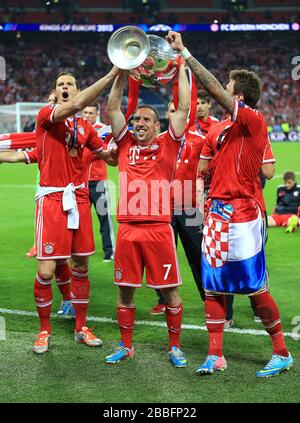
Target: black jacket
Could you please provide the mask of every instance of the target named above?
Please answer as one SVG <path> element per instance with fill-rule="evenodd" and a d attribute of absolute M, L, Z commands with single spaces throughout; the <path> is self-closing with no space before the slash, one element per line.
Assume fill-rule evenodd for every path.
<path fill-rule="evenodd" d="M 287 190 L 283 184 L 277 188 L 277 201 L 275 209 L 276 214 L 298 214 L 298 207 L 300 207 L 300 186 L 297 182 L 291 190 Z"/>

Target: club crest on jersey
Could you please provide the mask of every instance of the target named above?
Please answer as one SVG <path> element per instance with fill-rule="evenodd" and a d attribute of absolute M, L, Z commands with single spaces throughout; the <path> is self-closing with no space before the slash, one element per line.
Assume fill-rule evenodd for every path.
<path fill-rule="evenodd" d="M 49 255 L 53 253 L 54 251 L 54 244 L 50 242 L 46 242 L 48 243 L 44 243 L 44 252 Z"/>
<path fill-rule="evenodd" d="M 121 269 L 120 268 L 116 268 L 115 273 L 115 278 L 118 282 L 119 281 L 122 279 L 123 273 Z"/>
<path fill-rule="evenodd" d="M 159 149 L 159 145 L 155 144 L 154 144 L 150 146 L 150 150 L 153 151 L 158 150 Z"/>
<path fill-rule="evenodd" d="M 85 132 L 84 128 L 80 126 L 79 128 L 78 126 L 78 131 L 83 137 L 85 133 Z"/>

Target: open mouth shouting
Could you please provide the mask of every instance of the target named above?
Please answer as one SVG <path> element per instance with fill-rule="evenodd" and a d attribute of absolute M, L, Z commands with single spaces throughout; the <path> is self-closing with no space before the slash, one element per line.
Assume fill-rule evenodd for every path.
<path fill-rule="evenodd" d="M 62 93 L 63 101 L 67 101 L 69 97 L 69 93 L 66 91 L 65 91 Z"/>

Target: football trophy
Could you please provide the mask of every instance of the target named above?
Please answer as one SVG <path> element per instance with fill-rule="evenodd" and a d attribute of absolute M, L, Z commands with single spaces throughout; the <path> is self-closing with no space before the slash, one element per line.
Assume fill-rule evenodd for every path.
<path fill-rule="evenodd" d="M 164 39 L 155 35 L 147 35 L 144 31 L 137 27 L 133 26 L 125 26 L 113 33 L 109 40 L 107 48 L 108 56 L 111 62 L 120 69 L 129 70 L 130 76 L 137 81 L 143 86 L 148 87 L 159 87 L 164 85 L 171 81 L 177 72 L 180 61 L 180 55 L 170 47 L 169 43 Z"/>

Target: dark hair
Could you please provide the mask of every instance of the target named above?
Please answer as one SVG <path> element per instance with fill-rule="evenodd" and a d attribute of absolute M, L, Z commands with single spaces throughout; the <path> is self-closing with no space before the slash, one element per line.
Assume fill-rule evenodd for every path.
<path fill-rule="evenodd" d="M 287 180 L 291 180 L 295 181 L 296 177 L 294 172 L 290 171 L 288 171 L 284 173 L 283 178 L 286 183 Z"/>
<path fill-rule="evenodd" d="M 56 76 L 52 89 L 54 90 L 56 87 L 57 79 L 58 81 L 59 77 L 66 75 L 68 75 L 74 78 L 75 80 L 76 85 L 77 89 L 80 89 L 79 83 L 77 77 L 75 76 L 76 75 L 70 72 L 66 71 L 65 72 L 61 72 Z"/>
<path fill-rule="evenodd" d="M 261 93 L 262 85 L 262 81 L 258 75 L 254 72 L 243 69 L 239 70 L 232 70 L 229 75 L 230 80 L 234 81 L 234 85 L 233 92 L 234 95 L 240 94 L 244 94 L 244 100 L 245 104 L 253 108 L 255 107 L 259 99 Z"/>
<path fill-rule="evenodd" d="M 93 102 L 95 103 L 92 103 L 85 107 L 91 107 L 95 108 L 98 113 L 99 109 L 99 104 L 97 102 Z"/>
<path fill-rule="evenodd" d="M 207 102 L 208 103 L 210 103 L 211 100 L 209 95 L 208 95 L 206 91 L 202 90 L 199 90 L 197 94 L 197 98 L 198 98 Z"/>
<path fill-rule="evenodd" d="M 160 121 L 160 119 L 158 111 L 153 106 L 145 105 L 139 105 L 136 110 L 135 113 L 140 109 L 145 108 L 151 109 L 154 113 L 155 117 L 154 122 L 155 120 L 155 123 Z"/>

